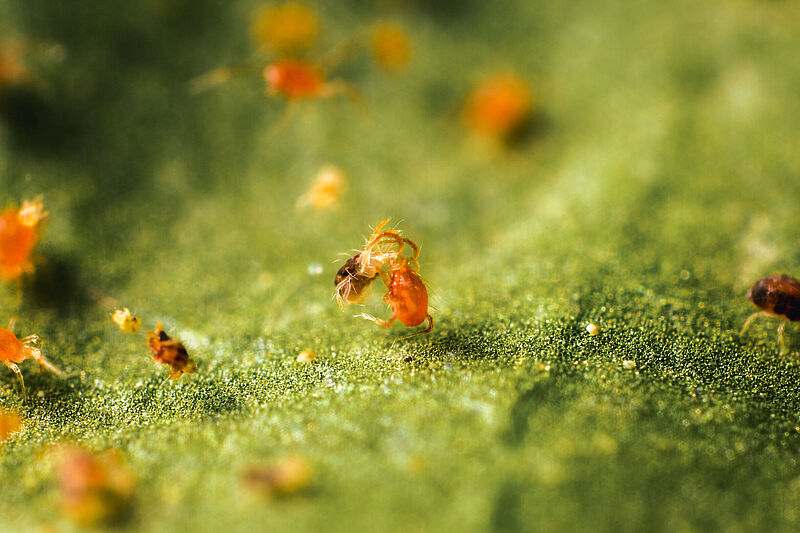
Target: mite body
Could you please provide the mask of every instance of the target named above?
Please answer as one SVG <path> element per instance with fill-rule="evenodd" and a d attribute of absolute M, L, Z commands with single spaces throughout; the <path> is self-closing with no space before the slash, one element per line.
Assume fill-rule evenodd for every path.
<path fill-rule="evenodd" d="M 319 19 L 317 13 L 304 5 L 293 2 L 262 8 L 255 15 L 252 30 L 253 37 L 257 44 L 267 49 L 280 53 L 295 53 L 310 47 L 317 41 L 320 31 Z"/>
<path fill-rule="evenodd" d="M 381 325 L 390 326 L 394 320 L 398 320 L 408 327 L 420 326 L 427 318 L 429 322 L 428 328 L 420 333 L 426 333 L 432 330 L 433 323 L 432 318 L 428 313 L 428 294 L 427 289 L 422 279 L 411 267 L 407 261 L 401 260 L 398 264 L 390 267 L 390 272 L 386 275 L 387 292 L 383 300 L 391 307 L 393 314 L 389 321 L 376 321 Z"/>
<path fill-rule="evenodd" d="M 784 332 L 786 321 L 800 321 L 800 281 L 784 274 L 771 276 L 758 280 L 747 293 L 747 297 L 754 305 L 762 310 L 751 315 L 744 324 L 741 334 L 744 334 L 754 319 L 758 317 L 765 317 L 782 319 L 778 329 L 778 337 L 781 354 L 789 352 L 784 341 Z"/>
<path fill-rule="evenodd" d="M 370 274 L 360 272 L 360 258 L 361 254 L 357 253 L 352 257 L 348 259 L 344 266 L 340 268 L 335 277 L 336 298 L 341 307 L 345 304 L 351 305 L 361 303 L 367 298 L 370 293 L 370 286 L 377 276 L 377 271 Z"/>
<path fill-rule="evenodd" d="M 163 331 L 162 324 L 158 321 L 155 331 L 148 331 L 147 343 L 153 355 L 154 361 L 168 365 L 171 369 L 170 376 L 173 379 L 178 379 L 182 374 L 186 373 L 190 374 L 194 372 L 196 368 L 196 364 L 190 357 L 184 345 L 179 341 L 172 338 Z"/>
<path fill-rule="evenodd" d="M 507 73 L 494 75 L 484 79 L 474 90 L 470 95 L 463 110 L 463 120 L 470 129 L 486 137 L 502 141 L 506 140 L 520 128 L 530 116 L 533 108 L 533 99 L 532 92 L 526 81 L 514 73 Z"/>
<path fill-rule="evenodd" d="M 15 373 L 19 381 L 23 394 L 25 393 L 25 388 L 23 376 L 21 371 L 17 365 L 28 359 L 33 359 L 38 362 L 42 370 L 48 370 L 61 377 L 64 377 L 63 372 L 47 360 L 42 354 L 40 349 L 35 346 L 39 338 L 34 334 L 19 340 L 11 330 L 0 327 L 0 360 L 11 370 Z"/>
<path fill-rule="evenodd" d="M 22 275 L 33 271 L 33 266 L 31 258 L 35 246 L 39 239 L 42 229 L 42 220 L 48 215 L 43 210 L 42 202 L 38 198 L 32 201 L 24 201 L 21 207 L 10 206 L 0 213 L 0 277 L 6 281 L 20 279 Z"/>
<path fill-rule="evenodd" d="M 320 65 L 304 59 L 289 58 L 278 60 L 267 65 L 263 71 L 263 76 L 267 86 L 268 93 L 282 97 L 289 102 L 313 99 L 328 98 L 344 94 L 357 103 L 360 97 L 358 91 L 351 85 L 341 80 L 328 80 Z"/>

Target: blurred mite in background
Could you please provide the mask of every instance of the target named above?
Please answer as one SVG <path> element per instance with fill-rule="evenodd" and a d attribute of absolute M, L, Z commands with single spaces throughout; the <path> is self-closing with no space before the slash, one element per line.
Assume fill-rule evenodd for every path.
<path fill-rule="evenodd" d="M 126 517 L 131 510 L 136 483 L 134 474 L 124 463 L 120 454 L 115 450 L 94 454 L 78 448 L 56 449 L 56 470 L 60 491 L 62 511 L 66 518 L 82 526 L 92 526 L 111 525 L 119 522 Z"/>
<path fill-rule="evenodd" d="M 747 293 L 747 297 L 754 305 L 762 310 L 751 315 L 746 321 L 741 331 L 740 336 L 746 332 L 753 320 L 759 317 L 777 318 L 781 320 L 778 330 L 778 339 L 781 356 L 789 352 L 784 340 L 784 332 L 786 321 L 796 322 L 800 320 L 800 281 L 787 275 L 780 274 L 771 276 L 758 280 Z"/>
<path fill-rule="evenodd" d="M 15 41 L 0 43 L 0 90 L 13 86 L 25 85 L 31 82 L 32 78 L 30 72 L 24 64 L 23 59 L 25 52 L 24 47 L 21 42 Z"/>
<path fill-rule="evenodd" d="M 412 50 L 410 40 L 405 30 L 401 25 L 391 22 L 380 22 L 373 28 L 371 43 L 373 56 L 377 64 L 384 70 L 391 73 L 396 73 L 405 69 L 411 61 L 412 55 Z"/>
<path fill-rule="evenodd" d="M 44 221 L 48 213 L 44 211 L 40 196 L 31 201 L 24 201 L 19 208 L 14 205 L 6 207 L 0 214 L 0 278 L 7 282 L 16 281 L 21 295 L 21 279 L 24 274 L 32 273 L 34 269 L 32 257 L 34 248 L 41 236 L 44 226 Z"/>
<path fill-rule="evenodd" d="M 296 54 L 310 48 L 317 42 L 320 32 L 319 19 L 315 11 L 304 5 L 294 2 L 261 7 L 255 14 L 251 30 L 251 34 L 256 44 L 266 52 L 274 52 L 280 54 Z"/>
<path fill-rule="evenodd" d="M 22 421 L 21 416 L 17 412 L 6 410 L 0 410 L 0 445 L 22 429 Z"/>
<path fill-rule="evenodd" d="M 23 397 L 27 394 L 22 373 L 17 365 L 28 359 L 33 359 L 37 361 L 40 367 L 41 371 L 47 370 L 63 378 L 64 374 L 61 370 L 47 360 L 36 345 L 39 339 L 37 335 L 31 335 L 19 340 L 13 332 L 15 321 L 13 318 L 9 324 L 8 329 L 0 327 L 0 359 L 9 369 L 15 373 L 18 379 Z"/>
<path fill-rule="evenodd" d="M 252 34 L 258 46 L 258 52 L 275 57 L 269 61 L 255 61 L 219 67 L 190 81 L 189 85 L 191 93 L 196 94 L 206 91 L 236 78 L 260 73 L 264 80 L 267 95 L 284 99 L 290 106 L 287 110 L 286 119 L 296 102 L 315 99 L 326 99 L 338 96 L 346 96 L 356 103 L 361 105 L 361 95 L 353 85 L 343 80 L 330 77 L 330 73 L 348 53 L 346 48 L 332 52 L 328 57 L 320 60 L 311 60 L 302 54 L 316 43 L 320 30 L 318 15 L 309 8 L 297 3 L 287 3 L 260 9 L 254 16 Z"/>
<path fill-rule="evenodd" d="M 365 299 L 365 293 L 374 279 L 379 275 L 388 289 L 383 299 L 393 312 L 389 320 L 385 321 L 364 313 L 356 316 L 372 321 L 381 326 L 388 327 L 398 320 L 408 327 L 419 326 L 428 320 L 428 327 L 418 334 L 429 333 L 433 327 L 433 318 L 428 312 L 428 293 L 424 282 L 417 273 L 418 266 L 419 247 L 411 240 L 403 237 L 398 230 L 383 230 L 388 219 L 378 224 L 364 247 L 348 260 L 336 275 L 336 298 L 340 305 L 358 303 Z M 406 244 L 412 249 L 412 255 L 408 257 L 402 253 Z"/>
<path fill-rule="evenodd" d="M 310 187 L 304 194 L 299 197 L 296 203 L 296 209 L 301 210 L 309 207 L 319 211 L 328 210 L 337 207 L 348 182 L 347 175 L 342 169 L 334 165 L 328 164 L 322 167 L 315 178 Z"/>
<path fill-rule="evenodd" d="M 294 454 L 283 458 L 275 464 L 267 466 L 252 466 L 246 469 L 241 477 L 248 488 L 259 495 L 272 497 L 287 496 L 306 489 L 309 485 L 313 475 L 313 470 L 308 460 L 302 455 Z"/>
<path fill-rule="evenodd" d="M 467 128 L 477 134 L 494 142 L 505 143 L 522 130 L 531 118 L 533 107 L 533 94 L 530 85 L 516 73 L 508 72 L 489 76 L 483 79 L 473 90 L 469 95 L 462 110 L 462 119 Z"/>

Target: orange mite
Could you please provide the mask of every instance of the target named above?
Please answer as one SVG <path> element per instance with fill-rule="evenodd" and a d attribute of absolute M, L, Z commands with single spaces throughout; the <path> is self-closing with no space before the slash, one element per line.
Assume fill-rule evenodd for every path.
<path fill-rule="evenodd" d="M 420 276 L 411 268 L 410 263 L 416 261 L 419 251 L 417 246 L 410 240 L 404 239 L 414 250 L 414 257 L 410 260 L 401 254 L 389 261 L 388 272 L 380 271 L 387 288 L 387 292 L 383 300 L 393 309 L 393 315 L 388 321 L 374 320 L 377 324 L 388 327 L 397 319 L 408 327 L 419 326 L 428 319 L 428 327 L 419 333 L 429 333 L 433 327 L 433 318 L 428 312 L 428 294 L 426 286 Z"/>
<path fill-rule="evenodd" d="M 800 321 L 800 281 L 784 274 L 771 276 L 758 280 L 747 293 L 747 297 L 754 305 L 762 310 L 751 315 L 746 321 L 740 334 L 744 334 L 754 319 L 760 317 L 778 318 L 782 320 L 778 330 L 778 337 L 781 355 L 788 352 L 784 339 L 784 331 L 787 320 L 793 322 Z"/>
<path fill-rule="evenodd" d="M 38 341 L 38 337 L 34 334 L 19 340 L 13 332 L 8 329 L 0 328 L 0 360 L 17 375 L 23 394 L 25 393 L 25 388 L 23 376 L 21 371 L 17 365 L 27 359 L 35 359 L 39 364 L 42 370 L 49 370 L 60 377 L 64 377 L 64 373 L 47 360 L 42 354 L 40 349 L 35 346 Z"/>
<path fill-rule="evenodd" d="M 500 140 L 504 140 L 521 128 L 530 115 L 533 107 L 532 91 L 526 82 L 515 73 L 493 75 L 487 78 L 472 92 L 468 98 L 463 111 L 464 122 L 474 131 L 488 137 Z"/>
<path fill-rule="evenodd" d="M 196 368 L 196 364 L 190 357 L 184 345 L 179 341 L 173 339 L 166 334 L 162 328 L 162 324 L 158 321 L 155 331 L 148 331 L 147 343 L 153 355 L 154 361 L 168 365 L 171 369 L 170 376 L 173 379 L 179 379 L 183 373 L 192 374 Z"/>
<path fill-rule="evenodd" d="M 280 53 L 289 53 L 307 49 L 315 43 L 319 34 L 319 20 L 317 14 L 310 8 L 294 2 L 287 3 L 260 9 L 256 14 L 252 29 L 252 34 L 255 41 L 262 46 Z"/>
<path fill-rule="evenodd" d="M 411 47 L 409 39 L 403 27 L 397 24 L 388 22 L 379 24 L 375 27 L 372 37 L 372 49 L 376 62 L 384 69 L 388 71 L 397 71 L 401 70 L 407 66 L 411 59 Z"/>
<path fill-rule="evenodd" d="M 48 215 L 43 210 L 41 199 L 37 198 L 32 201 L 25 201 L 20 208 L 13 206 L 8 207 L 0 213 L 0 278 L 7 281 L 21 278 L 23 274 L 33 272 L 31 257 L 33 250 L 40 237 L 43 225 L 42 220 Z"/>
<path fill-rule="evenodd" d="M 305 59 L 280 59 L 264 67 L 263 75 L 269 93 L 281 96 L 289 101 L 295 101 L 319 98 L 327 98 L 343 94 L 357 101 L 359 96 L 356 90 L 346 82 L 339 80 L 327 80 L 325 75 L 318 65 Z"/>
<path fill-rule="evenodd" d="M 264 495 L 277 496 L 286 496 L 304 489 L 310 484 L 313 474 L 313 470 L 309 462 L 303 455 L 291 455 L 282 459 L 279 463 L 272 466 L 254 466 L 247 469 L 243 475 L 245 483 L 253 490 Z"/>

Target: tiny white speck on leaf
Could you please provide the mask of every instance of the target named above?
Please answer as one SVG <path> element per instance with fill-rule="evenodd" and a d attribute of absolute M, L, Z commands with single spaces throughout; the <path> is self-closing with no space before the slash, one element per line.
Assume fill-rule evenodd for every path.
<path fill-rule="evenodd" d="M 600 333 L 600 329 L 597 325 L 593 323 L 589 323 L 586 327 L 586 331 L 592 336 L 596 336 Z"/>
<path fill-rule="evenodd" d="M 624 360 L 623 362 L 622 360 L 622 365 L 625 370 L 632 370 L 636 368 L 636 362 L 632 360 Z"/>

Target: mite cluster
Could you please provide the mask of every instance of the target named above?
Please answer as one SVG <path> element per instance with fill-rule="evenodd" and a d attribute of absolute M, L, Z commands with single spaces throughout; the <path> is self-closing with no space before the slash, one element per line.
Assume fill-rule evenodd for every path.
<path fill-rule="evenodd" d="M 384 300 L 393 312 L 389 320 L 385 321 L 364 313 L 359 316 L 386 327 L 391 326 L 396 319 L 409 327 L 419 326 L 427 320 L 429 326 L 419 333 L 429 333 L 433 327 L 433 320 L 428 311 L 428 293 L 425 284 L 416 271 L 420 268 L 418 264 L 419 248 L 412 240 L 403 237 L 398 230 L 384 230 L 384 226 L 388 223 L 388 219 L 379 223 L 363 248 L 357 251 L 337 272 L 335 280 L 335 296 L 340 306 L 361 303 L 368 296 L 371 285 L 377 277 L 381 278 L 387 290 Z M 403 254 L 406 244 L 412 251 L 411 257 Z"/>

